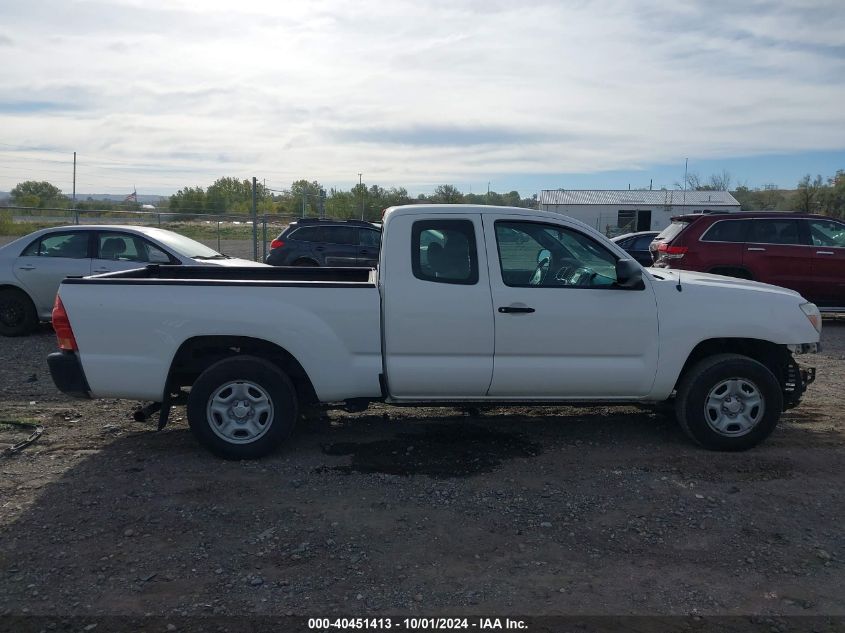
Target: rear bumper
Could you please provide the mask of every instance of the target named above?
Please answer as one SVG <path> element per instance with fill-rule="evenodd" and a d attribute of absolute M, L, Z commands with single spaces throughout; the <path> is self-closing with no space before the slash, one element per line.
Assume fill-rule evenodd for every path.
<path fill-rule="evenodd" d="M 73 352 L 56 352 L 48 355 L 47 360 L 53 382 L 58 389 L 64 393 L 79 398 L 90 398 L 90 388 L 87 382 L 81 363 L 77 354 Z"/>

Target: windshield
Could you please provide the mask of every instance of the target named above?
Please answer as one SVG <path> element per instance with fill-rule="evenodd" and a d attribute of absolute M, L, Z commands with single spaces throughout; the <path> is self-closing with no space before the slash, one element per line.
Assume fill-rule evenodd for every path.
<path fill-rule="evenodd" d="M 191 258 L 204 259 L 213 258 L 215 259 L 224 258 L 225 256 L 197 241 L 179 234 L 170 231 L 157 229 L 148 229 L 147 234 L 168 247 L 180 255 Z"/>
<path fill-rule="evenodd" d="M 655 239 L 655 241 L 669 242 L 682 232 L 682 230 L 688 226 L 689 222 L 683 221 L 673 221 L 670 225 L 663 230 Z"/>

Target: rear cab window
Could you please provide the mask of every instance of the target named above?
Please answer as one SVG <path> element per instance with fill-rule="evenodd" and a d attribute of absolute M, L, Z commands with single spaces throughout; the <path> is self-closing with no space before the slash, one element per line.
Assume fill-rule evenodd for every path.
<path fill-rule="evenodd" d="M 411 244 L 412 270 L 415 277 L 421 280 L 442 283 L 468 285 L 475 285 L 479 280 L 477 248 L 474 225 L 470 220 L 444 219 L 442 220 L 426 220 L 414 222 L 412 227 Z"/>

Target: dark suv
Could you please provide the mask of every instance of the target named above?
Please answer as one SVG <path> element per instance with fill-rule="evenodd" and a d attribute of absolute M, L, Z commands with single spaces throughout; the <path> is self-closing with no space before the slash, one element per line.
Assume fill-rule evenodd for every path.
<path fill-rule="evenodd" d="M 826 216 L 777 212 L 688 215 L 672 218 L 672 223 L 657 236 L 650 246 L 656 267 L 700 271 L 749 279 L 793 289 L 825 311 L 845 310 L 845 222 Z"/>
<path fill-rule="evenodd" d="M 376 267 L 379 257 L 381 234 L 380 228 L 372 223 L 355 220 L 337 220 L 302 219 L 292 222 L 270 245 L 271 250 L 266 257 L 265 263 L 276 266 L 293 266 Z"/>

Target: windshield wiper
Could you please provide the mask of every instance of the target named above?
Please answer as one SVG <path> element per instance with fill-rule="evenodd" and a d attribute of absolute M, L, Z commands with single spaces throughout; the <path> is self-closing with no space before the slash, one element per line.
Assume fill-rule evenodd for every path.
<path fill-rule="evenodd" d="M 201 260 L 226 259 L 229 259 L 230 257 L 226 255 L 222 254 L 218 254 L 211 256 L 204 256 L 196 255 L 191 258 Z"/>

